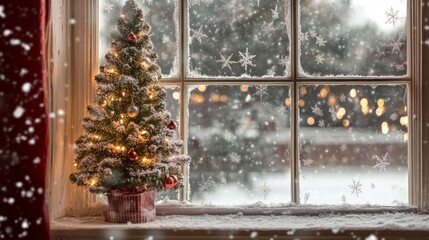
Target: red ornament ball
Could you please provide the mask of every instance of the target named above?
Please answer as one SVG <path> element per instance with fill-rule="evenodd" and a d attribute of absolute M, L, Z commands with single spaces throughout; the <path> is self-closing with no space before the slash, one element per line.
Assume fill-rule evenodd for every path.
<path fill-rule="evenodd" d="M 163 181 L 163 186 L 168 189 L 170 189 L 174 187 L 175 185 L 174 180 L 170 175 L 169 177 L 165 177 L 167 178 Z"/>
<path fill-rule="evenodd" d="M 171 178 L 173 178 L 174 186 L 178 185 L 179 183 L 178 177 L 174 175 L 172 175 Z"/>
<path fill-rule="evenodd" d="M 135 43 L 137 40 L 137 38 L 135 34 L 134 33 L 130 33 L 128 36 L 128 40 L 131 42 Z"/>
<path fill-rule="evenodd" d="M 130 150 L 127 155 L 129 159 L 129 160 L 134 161 L 138 159 L 138 156 L 137 152 L 133 151 L 135 150 Z"/>
<path fill-rule="evenodd" d="M 168 129 L 172 130 L 176 130 L 177 126 L 177 125 L 172 119 L 169 124 L 167 126 Z"/>

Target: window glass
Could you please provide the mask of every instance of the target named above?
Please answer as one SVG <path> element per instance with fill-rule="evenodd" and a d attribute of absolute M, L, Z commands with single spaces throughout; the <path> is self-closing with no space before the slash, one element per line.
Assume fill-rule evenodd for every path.
<path fill-rule="evenodd" d="M 300 75 L 308 77 L 313 76 L 402 76 L 407 74 L 407 47 L 406 14 L 407 0 L 350 0 L 346 1 L 324 0 L 300 0 L 300 30 L 299 34 L 300 44 L 300 63 L 302 67 Z"/>
<path fill-rule="evenodd" d="M 239 76 L 252 77 L 290 76 L 289 55 L 289 6 L 289 0 L 270 1 L 228 0 L 192 0 L 188 2 L 189 21 L 188 26 L 189 62 L 188 77 L 235 77 Z"/>
<path fill-rule="evenodd" d="M 179 1 L 171 0 L 136 0 L 137 4 L 142 8 L 145 18 L 151 27 L 151 40 L 154 45 L 154 50 L 158 55 L 157 64 L 161 67 L 163 78 L 174 77 L 178 74 L 179 57 L 178 28 L 178 11 Z M 116 22 L 121 13 L 120 12 L 126 0 L 100 0 L 99 17 L 99 58 L 100 62 L 104 62 L 104 56 L 111 42 L 110 35 L 112 31 L 116 30 Z"/>
<path fill-rule="evenodd" d="M 197 203 L 230 204 L 241 204 L 261 202 L 266 203 L 287 203 L 291 201 L 290 172 L 290 98 L 288 86 L 211 86 L 199 85 L 191 88 L 189 98 L 189 138 L 188 142 L 189 154 L 192 159 L 190 166 L 191 201 Z"/>
<path fill-rule="evenodd" d="M 408 175 L 407 171 L 408 121 L 406 105 L 407 99 L 406 85 L 302 85 L 299 88 L 299 151 L 300 199 L 302 204 L 363 204 L 394 205 L 406 204 L 408 200 Z"/>

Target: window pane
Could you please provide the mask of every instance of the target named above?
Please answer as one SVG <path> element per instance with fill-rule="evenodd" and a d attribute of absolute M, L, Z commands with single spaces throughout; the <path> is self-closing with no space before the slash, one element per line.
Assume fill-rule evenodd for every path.
<path fill-rule="evenodd" d="M 290 107 L 289 86 L 244 86 L 196 86 L 190 90 L 189 109 L 189 137 L 188 142 L 189 154 L 192 159 L 190 170 L 191 201 L 201 203 L 226 204 L 239 204 L 254 203 L 258 201 L 266 203 L 290 203 Z"/>
<path fill-rule="evenodd" d="M 214 77 L 225 76 L 232 77 L 236 76 L 259 77 L 289 76 L 290 69 L 289 62 L 289 20 L 289 0 L 261 1 L 238 0 L 234 1 L 226 0 L 191 0 L 188 7 L 189 15 L 188 37 L 189 51 L 189 64 L 188 77 Z"/>
<path fill-rule="evenodd" d="M 301 31 L 300 36 L 301 41 L 300 48 L 301 76 L 332 76 L 350 75 L 373 76 L 401 76 L 406 75 L 407 63 L 407 42 L 406 18 L 407 0 L 392 0 L 354 0 L 344 1 L 322 0 L 300 0 L 300 27 Z"/>
<path fill-rule="evenodd" d="M 408 204 L 408 177 L 407 170 L 408 122 L 406 104 L 406 96 L 407 90 L 405 85 L 329 85 L 302 85 L 299 89 L 299 147 L 300 179 L 300 195 L 301 203 L 308 204 L 370 204 L 389 205 Z"/>
<path fill-rule="evenodd" d="M 166 100 L 166 105 L 167 109 L 171 114 L 171 118 L 177 123 L 178 127 L 175 133 L 174 137 L 175 139 L 179 139 L 179 128 L 181 127 L 180 122 L 180 114 L 179 110 L 180 108 L 179 104 L 180 92 L 180 87 L 174 86 L 166 86 L 163 88 L 167 91 Z M 160 200 L 165 198 L 166 197 L 171 200 L 178 200 L 178 196 L 179 190 L 174 191 L 166 190 L 162 191 L 156 192 L 156 200 Z"/>
<path fill-rule="evenodd" d="M 147 21 L 152 28 L 151 35 L 151 40 L 154 45 L 154 49 L 158 56 L 157 64 L 161 67 L 162 73 L 164 78 L 177 76 L 179 67 L 178 68 L 179 41 L 178 37 L 177 12 L 179 1 L 165 0 L 135 0 L 143 10 L 146 22 Z M 100 0 L 99 21 L 99 56 L 100 62 L 104 62 L 104 56 L 108 48 L 111 41 L 110 37 L 110 33 L 116 29 L 116 22 L 120 14 L 121 9 L 125 1 L 111 0 Z"/>

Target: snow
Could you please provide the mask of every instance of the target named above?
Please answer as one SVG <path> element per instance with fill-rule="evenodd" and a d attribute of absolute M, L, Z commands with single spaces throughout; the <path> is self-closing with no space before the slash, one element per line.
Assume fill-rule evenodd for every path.
<path fill-rule="evenodd" d="M 157 216 L 155 221 L 141 224 L 114 224 L 104 222 L 102 217 L 83 217 L 79 218 L 65 217 L 52 222 L 51 226 L 53 230 L 64 229 L 165 229 L 176 229 L 187 230 L 185 229 L 204 230 L 245 230 L 252 229 L 253 231 L 264 230 L 289 230 L 312 229 L 333 229 L 333 231 L 348 230 L 357 230 L 361 229 L 370 230 L 382 229 L 403 230 L 429 230 L 429 215 L 408 212 L 388 213 L 335 214 L 329 213 L 312 216 L 308 215 L 245 215 L 238 213 L 239 214 L 221 215 L 201 215 L 193 216 L 179 215 Z"/>
<path fill-rule="evenodd" d="M 22 89 L 23 92 L 28 93 L 29 92 L 31 88 L 31 84 L 27 82 L 23 84 L 21 89 Z"/>
<path fill-rule="evenodd" d="M 4 12 L 4 6 L 0 5 L 0 16 L 1 18 L 5 18 L 6 16 Z"/>
<path fill-rule="evenodd" d="M 17 106 L 13 113 L 13 116 L 18 119 L 24 114 L 25 110 L 25 109 L 20 106 Z"/>

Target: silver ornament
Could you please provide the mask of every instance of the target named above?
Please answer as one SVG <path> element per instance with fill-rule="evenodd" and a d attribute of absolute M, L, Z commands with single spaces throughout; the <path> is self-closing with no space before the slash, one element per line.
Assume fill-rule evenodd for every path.
<path fill-rule="evenodd" d="M 132 118 L 133 118 L 137 117 L 139 113 L 139 109 L 138 107 L 133 105 L 133 106 L 128 107 L 127 112 L 128 116 Z"/>

